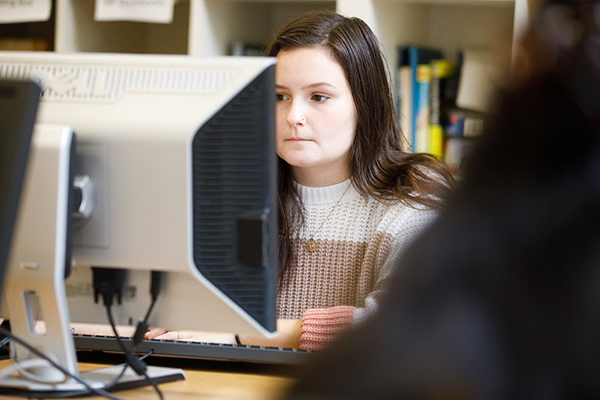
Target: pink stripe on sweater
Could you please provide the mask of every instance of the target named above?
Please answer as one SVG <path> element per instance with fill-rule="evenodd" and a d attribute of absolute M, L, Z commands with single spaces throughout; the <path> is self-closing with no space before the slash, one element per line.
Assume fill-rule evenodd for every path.
<path fill-rule="evenodd" d="M 301 334 L 301 348 L 315 351 L 322 350 L 340 334 L 352 326 L 355 307 L 349 306 L 337 306 L 332 308 L 320 309 L 310 309 L 305 312 L 302 319 Z"/>

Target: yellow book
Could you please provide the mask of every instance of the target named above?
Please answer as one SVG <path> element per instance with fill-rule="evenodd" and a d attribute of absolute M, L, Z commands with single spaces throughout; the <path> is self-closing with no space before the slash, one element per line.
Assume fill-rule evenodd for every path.
<path fill-rule="evenodd" d="M 23 38 L 0 38 L 0 50 L 13 51 L 45 51 L 49 50 L 47 41 L 41 39 Z"/>
<path fill-rule="evenodd" d="M 431 61 L 430 105 L 429 110 L 429 152 L 442 160 L 444 149 L 444 130 L 441 124 L 442 104 L 443 92 L 442 94 L 444 80 L 451 77 L 455 74 L 455 68 L 454 64 L 446 60 L 440 59 Z"/>

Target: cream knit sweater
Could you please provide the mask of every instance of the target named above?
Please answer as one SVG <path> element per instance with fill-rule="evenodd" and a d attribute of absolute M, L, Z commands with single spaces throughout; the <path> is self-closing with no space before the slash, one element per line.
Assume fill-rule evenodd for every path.
<path fill-rule="evenodd" d="M 339 334 L 377 309 L 378 301 L 385 292 L 388 279 L 396 266 L 395 260 L 436 217 L 438 212 L 419 206 L 415 209 L 399 203 L 386 205 L 369 196 L 367 200 L 354 189 L 349 180 L 332 186 L 315 188 L 297 185 L 305 208 L 305 223 L 302 229 L 292 237 L 295 257 L 281 278 L 278 299 L 278 317 L 282 319 L 302 319 L 301 347 L 306 349 L 321 350 Z M 314 252 L 307 251 L 306 244 L 312 238 L 317 244 Z"/>

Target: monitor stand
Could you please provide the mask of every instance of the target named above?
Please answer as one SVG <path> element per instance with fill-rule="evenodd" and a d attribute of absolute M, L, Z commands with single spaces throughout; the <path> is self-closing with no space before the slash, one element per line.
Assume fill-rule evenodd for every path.
<path fill-rule="evenodd" d="M 16 221 L 9 261 L 4 284 L 4 299 L 11 326 L 11 334 L 49 357 L 71 375 L 83 379 L 93 388 L 102 388 L 123 373 L 124 366 L 116 366 L 79 373 L 74 343 L 71 332 L 65 285 L 65 272 L 70 264 L 69 241 L 69 221 L 71 217 L 70 196 L 73 182 L 72 161 L 75 137 L 70 127 L 55 125 L 36 125 L 34 132 L 19 211 Z M 11 367 L 19 372 L 0 379 L 0 393 L 22 394 L 31 397 L 63 397 L 68 394 L 85 392 L 88 388 L 77 380 L 60 371 L 38 355 L 13 339 L 10 344 Z M 156 367 L 148 367 L 147 374 L 157 383 L 185 379 L 185 373 L 179 369 Z M 111 390 L 126 389 L 150 384 L 146 377 L 137 375 L 129 367 Z"/>

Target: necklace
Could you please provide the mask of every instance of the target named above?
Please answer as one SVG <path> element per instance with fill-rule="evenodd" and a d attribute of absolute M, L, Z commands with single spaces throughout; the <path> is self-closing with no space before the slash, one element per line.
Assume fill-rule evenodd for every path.
<path fill-rule="evenodd" d="M 325 218 L 318 227 L 314 233 L 310 236 L 308 241 L 306 244 L 306 250 L 309 252 L 314 252 L 316 249 L 316 243 L 314 238 L 319 231 L 325 223 L 333 213 L 333 212 L 337 207 L 346 193 L 352 185 L 351 182 L 344 191 L 336 203 L 331 209 Z"/>

